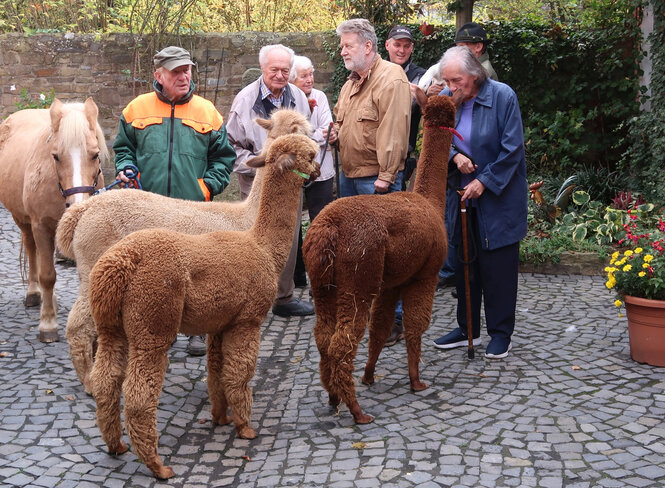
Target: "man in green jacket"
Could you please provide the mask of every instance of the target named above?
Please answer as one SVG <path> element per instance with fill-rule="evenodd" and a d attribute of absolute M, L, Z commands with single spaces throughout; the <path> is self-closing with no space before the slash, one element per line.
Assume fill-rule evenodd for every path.
<path fill-rule="evenodd" d="M 171 197 L 197 201 L 211 201 L 214 195 L 221 193 L 228 185 L 236 154 L 228 140 L 222 116 L 210 101 L 193 94 L 194 84 L 191 80 L 191 60 L 189 52 L 179 47 L 170 46 L 157 53 L 154 57 L 155 72 L 154 91 L 137 97 L 129 103 L 122 113 L 117 136 L 114 142 L 116 178 L 126 183 L 130 182 L 125 173 L 128 164 L 139 168 L 139 179 L 144 190 Z M 190 336 L 187 350 L 192 355 L 205 355 L 206 349 L 205 336 Z"/>

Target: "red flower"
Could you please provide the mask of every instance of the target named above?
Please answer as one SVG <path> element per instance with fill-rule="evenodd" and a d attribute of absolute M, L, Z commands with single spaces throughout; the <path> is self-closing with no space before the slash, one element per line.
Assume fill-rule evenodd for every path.
<path fill-rule="evenodd" d="M 315 99 L 310 98 L 309 100 L 308 98 L 308 102 L 310 109 L 310 113 L 312 113 L 314 109 L 317 105 L 317 103 Z"/>

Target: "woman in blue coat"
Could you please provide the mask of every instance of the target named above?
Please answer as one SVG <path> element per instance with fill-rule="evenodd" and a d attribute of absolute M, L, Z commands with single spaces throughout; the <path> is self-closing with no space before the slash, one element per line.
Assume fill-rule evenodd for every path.
<path fill-rule="evenodd" d="M 483 299 L 487 329 L 490 339 L 485 355 L 489 358 L 504 358 L 512 347 L 511 338 L 514 330 L 518 275 L 519 242 L 527 233 L 527 191 L 526 166 L 522 123 L 517 97 L 513 90 L 505 84 L 490 79 L 487 72 L 467 47 L 459 46 L 448 49 L 440 61 L 442 76 L 448 87 L 443 93 L 448 94 L 462 90 L 463 102 L 456 115 L 456 130 L 462 135 L 463 140 L 455 135 L 450 155 L 451 173 L 448 184 L 463 190 L 461 198 L 467 204 L 470 242 L 474 245 L 475 260 L 471 267 L 471 301 L 474 345 L 480 345 L 480 306 Z M 463 263 L 457 260 L 456 283 L 458 300 L 457 315 L 458 328 L 433 341 L 436 348 L 447 349 L 468 345 Z M 457 208 L 451 208 L 453 234 L 450 238 L 456 247 L 461 246 L 461 224 Z M 459 199 L 454 199 L 453 206 L 459 205 Z"/>

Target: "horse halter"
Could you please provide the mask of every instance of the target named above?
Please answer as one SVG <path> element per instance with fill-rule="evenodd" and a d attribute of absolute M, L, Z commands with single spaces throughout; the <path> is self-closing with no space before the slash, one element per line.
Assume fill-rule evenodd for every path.
<path fill-rule="evenodd" d="M 63 197 L 66 198 L 71 195 L 81 193 L 86 193 L 90 194 L 94 193 L 97 185 L 99 176 L 102 172 L 100 167 L 95 177 L 94 182 L 92 186 L 83 186 L 73 187 L 66 190 L 63 189 L 59 181 L 58 182 L 58 187 Z"/>

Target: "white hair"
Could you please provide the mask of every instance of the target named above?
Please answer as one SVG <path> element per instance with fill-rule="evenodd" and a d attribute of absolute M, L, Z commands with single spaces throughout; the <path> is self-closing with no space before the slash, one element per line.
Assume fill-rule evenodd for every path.
<path fill-rule="evenodd" d="M 314 73 L 314 68 L 312 62 L 308 57 L 304 56 L 296 55 L 293 62 L 289 78 L 289 82 L 293 82 L 297 77 L 297 70 L 305 70 L 311 68 Z"/>
<path fill-rule="evenodd" d="M 290 58 L 290 65 L 293 66 L 295 54 L 293 50 L 290 48 L 281 44 L 277 44 L 273 45 L 267 45 L 261 48 L 259 54 L 259 65 L 263 68 L 267 60 L 269 53 L 276 49 L 280 49 L 289 54 Z"/>

